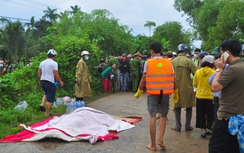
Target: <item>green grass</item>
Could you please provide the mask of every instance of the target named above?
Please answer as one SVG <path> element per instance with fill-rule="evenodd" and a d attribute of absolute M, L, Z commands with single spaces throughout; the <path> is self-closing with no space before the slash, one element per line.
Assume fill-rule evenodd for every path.
<path fill-rule="evenodd" d="M 31 124 L 42 121 L 50 117 L 44 117 L 44 112 L 39 111 L 39 107 L 40 103 L 33 103 L 29 102 L 27 107 L 25 111 L 23 112 L 22 113 L 14 109 L 14 107 L 7 109 L 0 109 L 0 139 L 8 135 L 17 133 L 23 130 L 23 129 L 18 128 L 19 124 L 31 125 Z M 64 114 L 66 111 L 66 106 L 62 105 L 51 109 L 51 113 L 56 116 L 60 116 Z M 85 104 L 87 104 L 92 102 L 98 99 L 110 95 L 108 94 L 104 94 L 100 93 L 102 94 L 95 94 L 91 97 L 88 97 L 83 100 L 87 103 Z"/>

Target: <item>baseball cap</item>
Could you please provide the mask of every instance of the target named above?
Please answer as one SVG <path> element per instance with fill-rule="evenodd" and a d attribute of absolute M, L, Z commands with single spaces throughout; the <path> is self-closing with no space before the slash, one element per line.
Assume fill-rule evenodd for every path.
<path fill-rule="evenodd" d="M 210 55 L 207 55 L 203 57 L 202 62 L 202 63 L 207 62 L 213 64 L 214 62 L 214 56 Z"/>

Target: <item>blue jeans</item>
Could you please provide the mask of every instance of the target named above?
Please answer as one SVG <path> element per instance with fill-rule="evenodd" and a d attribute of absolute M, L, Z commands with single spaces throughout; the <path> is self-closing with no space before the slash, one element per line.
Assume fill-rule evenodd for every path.
<path fill-rule="evenodd" d="M 124 91 L 126 90 L 127 82 L 128 77 L 128 73 L 123 73 L 125 74 L 121 73 L 120 74 L 120 82 L 121 90 Z"/>

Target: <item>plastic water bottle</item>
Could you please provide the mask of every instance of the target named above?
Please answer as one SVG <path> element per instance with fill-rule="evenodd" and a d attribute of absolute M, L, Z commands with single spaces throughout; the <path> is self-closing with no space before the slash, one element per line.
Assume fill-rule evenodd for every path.
<path fill-rule="evenodd" d="M 72 113 L 76 108 L 76 101 L 72 101 L 71 104 L 71 112 L 69 113 Z"/>
<path fill-rule="evenodd" d="M 82 107 L 80 99 L 79 101 L 76 101 L 76 108 L 81 108 Z"/>
<path fill-rule="evenodd" d="M 66 114 L 72 113 L 71 112 L 71 104 L 72 103 L 68 102 L 66 104 Z"/>
<path fill-rule="evenodd" d="M 85 107 L 86 105 L 84 101 L 81 101 L 83 102 L 79 102 L 81 103 L 81 107 Z"/>
<path fill-rule="evenodd" d="M 25 101 L 20 102 L 17 106 L 16 104 L 15 109 L 21 112 L 24 112 L 27 106 L 27 102 Z"/>

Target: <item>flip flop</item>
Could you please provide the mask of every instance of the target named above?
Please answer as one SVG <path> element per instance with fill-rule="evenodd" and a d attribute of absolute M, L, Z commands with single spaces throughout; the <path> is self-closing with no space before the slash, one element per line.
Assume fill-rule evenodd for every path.
<path fill-rule="evenodd" d="M 46 111 L 45 107 L 43 106 L 39 106 L 39 109 L 44 112 Z"/>
<path fill-rule="evenodd" d="M 148 145 L 145 147 L 153 151 L 157 151 L 157 148 L 154 148 L 150 145 Z"/>
<path fill-rule="evenodd" d="M 177 128 L 175 126 L 171 128 L 173 130 L 179 132 L 181 132 L 181 130 Z"/>
<path fill-rule="evenodd" d="M 158 143 L 158 144 L 162 149 L 166 149 L 166 146 L 162 143 Z"/>

